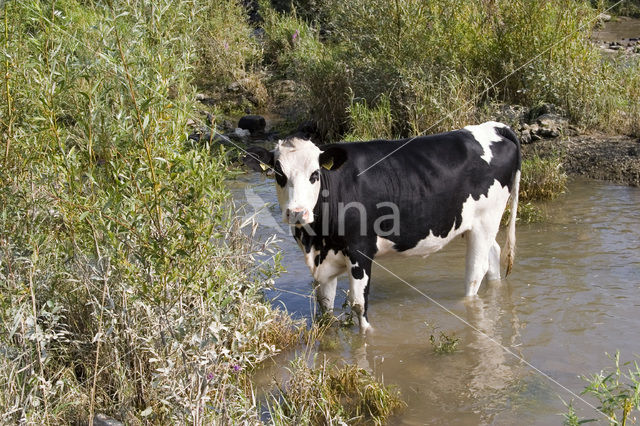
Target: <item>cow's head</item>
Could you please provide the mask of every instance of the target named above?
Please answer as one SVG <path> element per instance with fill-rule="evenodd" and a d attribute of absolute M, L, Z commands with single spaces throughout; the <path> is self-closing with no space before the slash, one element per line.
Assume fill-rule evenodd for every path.
<path fill-rule="evenodd" d="M 313 210 L 318 200 L 321 188 L 320 175 L 327 170 L 335 170 L 341 166 L 346 159 L 346 152 L 338 146 L 334 145 L 329 147 L 323 151 L 308 140 L 297 138 L 291 138 L 279 142 L 273 152 L 260 147 L 251 147 L 243 160 L 246 165 L 257 171 L 273 168 L 276 185 L 278 199 L 282 212 L 283 222 L 294 225 L 304 225 L 314 222 Z"/>

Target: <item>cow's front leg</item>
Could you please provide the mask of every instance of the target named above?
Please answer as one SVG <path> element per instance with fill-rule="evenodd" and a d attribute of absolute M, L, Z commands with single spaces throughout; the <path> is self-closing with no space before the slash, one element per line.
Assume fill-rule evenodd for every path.
<path fill-rule="evenodd" d="M 349 297 L 349 301 L 353 312 L 357 314 L 362 335 L 371 329 L 367 316 L 369 287 L 370 283 L 372 257 L 374 253 L 369 254 L 357 251 L 354 253 L 350 253 L 347 264 L 350 284 Z"/>
<path fill-rule="evenodd" d="M 330 251 L 325 258 L 320 261 L 318 256 L 318 264 L 311 270 L 315 281 L 316 297 L 318 303 L 321 309 L 322 313 L 332 312 L 334 308 L 334 304 L 337 284 L 337 277 L 346 271 L 346 261 L 342 253 Z"/>
<path fill-rule="evenodd" d="M 315 284 L 316 286 L 316 299 L 320 307 L 322 314 L 329 313 L 333 312 L 336 291 L 337 285 L 337 277 L 335 277 L 320 281 L 316 280 Z"/>

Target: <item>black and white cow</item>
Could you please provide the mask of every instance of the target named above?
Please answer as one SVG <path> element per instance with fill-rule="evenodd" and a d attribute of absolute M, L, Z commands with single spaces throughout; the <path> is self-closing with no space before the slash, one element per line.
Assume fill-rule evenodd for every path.
<path fill-rule="evenodd" d="M 408 139 L 331 144 L 317 147 L 310 141 L 296 138 L 280 141 L 273 151 L 253 147 L 243 161 L 256 171 L 268 165 L 274 169 L 278 197 L 284 222 L 292 225 L 295 238 L 304 253 L 306 262 L 317 284 L 318 303 L 325 310 L 333 310 L 338 275 L 348 271 L 350 285 L 349 300 L 353 310 L 358 315 L 361 333 L 370 328 L 366 313 L 373 257 L 392 253 L 426 256 L 439 250 L 456 237 L 462 235 L 467 239 L 465 284 L 467 296 L 475 296 L 485 275 L 490 280 L 500 280 L 500 249 L 496 237 L 507 202 L 511 196 L 511 210 L 505 247 L 506 275 L 511 271 L 515 248 L 515 226 L 521 163 L 520 144 L 514 132 L 502 123 L 488 122 L 445 133 Z"/>

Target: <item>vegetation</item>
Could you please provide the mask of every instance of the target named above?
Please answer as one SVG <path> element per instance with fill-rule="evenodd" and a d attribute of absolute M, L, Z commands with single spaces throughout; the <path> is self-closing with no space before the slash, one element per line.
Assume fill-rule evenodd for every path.
<path fill-rule="evenodd" d="M 269 408 L 272 423 L 279 424 L 362 424 L 368 423 L 383 424 L 388 417 L 405 406 L 396 388 L 384 385 L 365 370 L 353 365 L 336 366 L 327 364 L 325 359 L 319 367 L 310 367 L 304 359 L 300 358 L 292 362 L 289 370 L 290 378 L 285 385 L 280 385 L 280 393 L 272 398 Z"/>
<path fill-rule="evenodd" d="M 128 423 L 229 423 L 259 420 L 248 377 L 254 365 L 297 339 L 295 323 L 264 301 L 260 290 L 275 270 L 257 265 L 254 258 L 273 252 L 272 245 L 254 242 L 235 220 L 224 180 L 232 173 L 224 150 L 186 144 L 187 119 L 195 116 L 193 79 L 206 77 L 197 65 L 216 59 L 206 78 L 214 82 L 237 78 L 253 54 L 251 43 L 231 30 L 247 30 L 236 1 L 193 1 L 133 0 L 120 2 L 38 1 L 3 2 L 0 47 L 2 51 L 0 205 L 0 407 L 1 423 L 56 424 L 83 423 L 100 411 Z M 219 42 L 226 39 L 234 53 L 221 57 Z"/>
<path fill-rule="evenodd" d="M 265 301 L 261 291 L 277 272 L 278 255 L 270 242 L 255 242 L 250 230 L 241 228 L 224 182 L 234 174 L 226 148 L 188 143 L 189 120 L 200 121 L 195 101 L 196 89 L 214 93 L 221 102 L 213 107 L 214 116 L 231 105 L 240 111 L 249 106 L 229 99 L 230 83 L 251 94 L 250 108 L 268 105 L 270 80 L 294 79 L 299 85 L 304 106 L 326 139 L 394 137 L 450 129 L 491 116 L 495 101 L 530 105 L 551 101 L 564 109 L 576 125 L 640 134 L 640 72 L 635 62 L 602 60 L 587 39 L 597 11 L 586 2 L 569 0 L 507 2 L 407 0 L 327 0 L 261 1 L 264 35 L 249 25 L 240 0 L 124 0 L 118 1 L 26 0 L 2 3 L 0 22 L 0 163 L 0 422 L 5 423 L 83 423 L 101 411 L 128 423 L 249 423 L 261 421 L 250 380 L 251 370 L 264 359 L 300 341 L 299 325 Z M 272 418 L 287 421 L 381 421 L 402 405 L 396 393 L 356 367 L 309 367 L 300 359 L 292 365 L 292 381 L 282 386 L 270 406 Z M 557 193 L 564 184 L 550 183 L 550 174 L 563 178 L 555 163 L 537 159 L 523 171 L 523 201 Z M 276 268 L 255 261 L 266 256 L 274 256 Z M 206 125 L 216 126 L 217 116 Z"/>
<path fill-rule="evenodd" d="M 431 334 L 429 338 L 429 341 L 432 346 L 433 350 L 436 354 L 447 354 L 454 353 L 457 349 L 460 338 L 457 338 L 452 335 L 451 336 L 441 331 L 438 336 Z"/>
<path fill-rule="evenodd" d="M 608 416 L 611 425 L 626 425 L 628 420 L 633 420 L 632 413 L 640 410 L 640 367 L 637 361 L 624 363 L 623 366 L 632 366 L 625 372 L 621 370 L 620 355 L 617 351 L 614 357 L 615 368 L 582 378 L 589 383 L 581 394 L 593 395 L 599 402 L 598 409 Z M 580 420 L 570 403 L 565 419 L 565 425 L 577 425 L 595 420 L 590 419 L 586 420 Z"/>
<path fill-rule="evenodd" d="M 405 0 L 390 2 L 383 0 L 325 1 L 293 0 L 293 8 L 279 7 L 277 11 L 263 1 L 268 51 L 267 62 L 274 70 L 302 82 L 310 112 L 325 137 L 331 140 L 360 127 L 361 110 L 350 107 L 352 98 L 360 105 L 376 109 L 379 102 L 389 101 L 394 135 L 429 133 L 451 129 L 492 116 L 491 105 L 497 102 L 533 106 L 546 102 L 560 106 L 578 126 L 637 134 L 640 115 L 640 72 L 634 61 L 604 60 L 588 39 L 599 12 L 586 1 L 563 0 L 514 2 L 503 0 L 493 2 L 452 0 L 439 1 Z"/>
<path fill-rule="evenodd" d="M 565 192 L 567 183 L 567 175 L 563 170 L 561 161 L 559 156 L 543 157 L 535 155 L 523 160 L 519 195 L 518 218 L 521 222 L 528 223 L 539 222 L 545 219 L 545 214 L 539 204 L 540 202 L 554 199 Z M 502 221 L 506 220 L 507 215 L 505 214 Z"/>

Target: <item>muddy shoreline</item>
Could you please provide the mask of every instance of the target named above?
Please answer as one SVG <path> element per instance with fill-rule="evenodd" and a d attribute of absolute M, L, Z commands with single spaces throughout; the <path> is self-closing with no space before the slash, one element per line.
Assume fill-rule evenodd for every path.
<path fill-rule="evenodd" d="M 598 133 L 580 135 L 549 139 L 543 139 L 530 144 L 523 145 L 523 157 L 525 158 L 535 155 L 543 157 L 559 155 L 561 159 L 564 170 L 569 174 L 634 186 L 640 186 L 640 138 L 636 138 L 622 135 L 609 135 Z"/>

